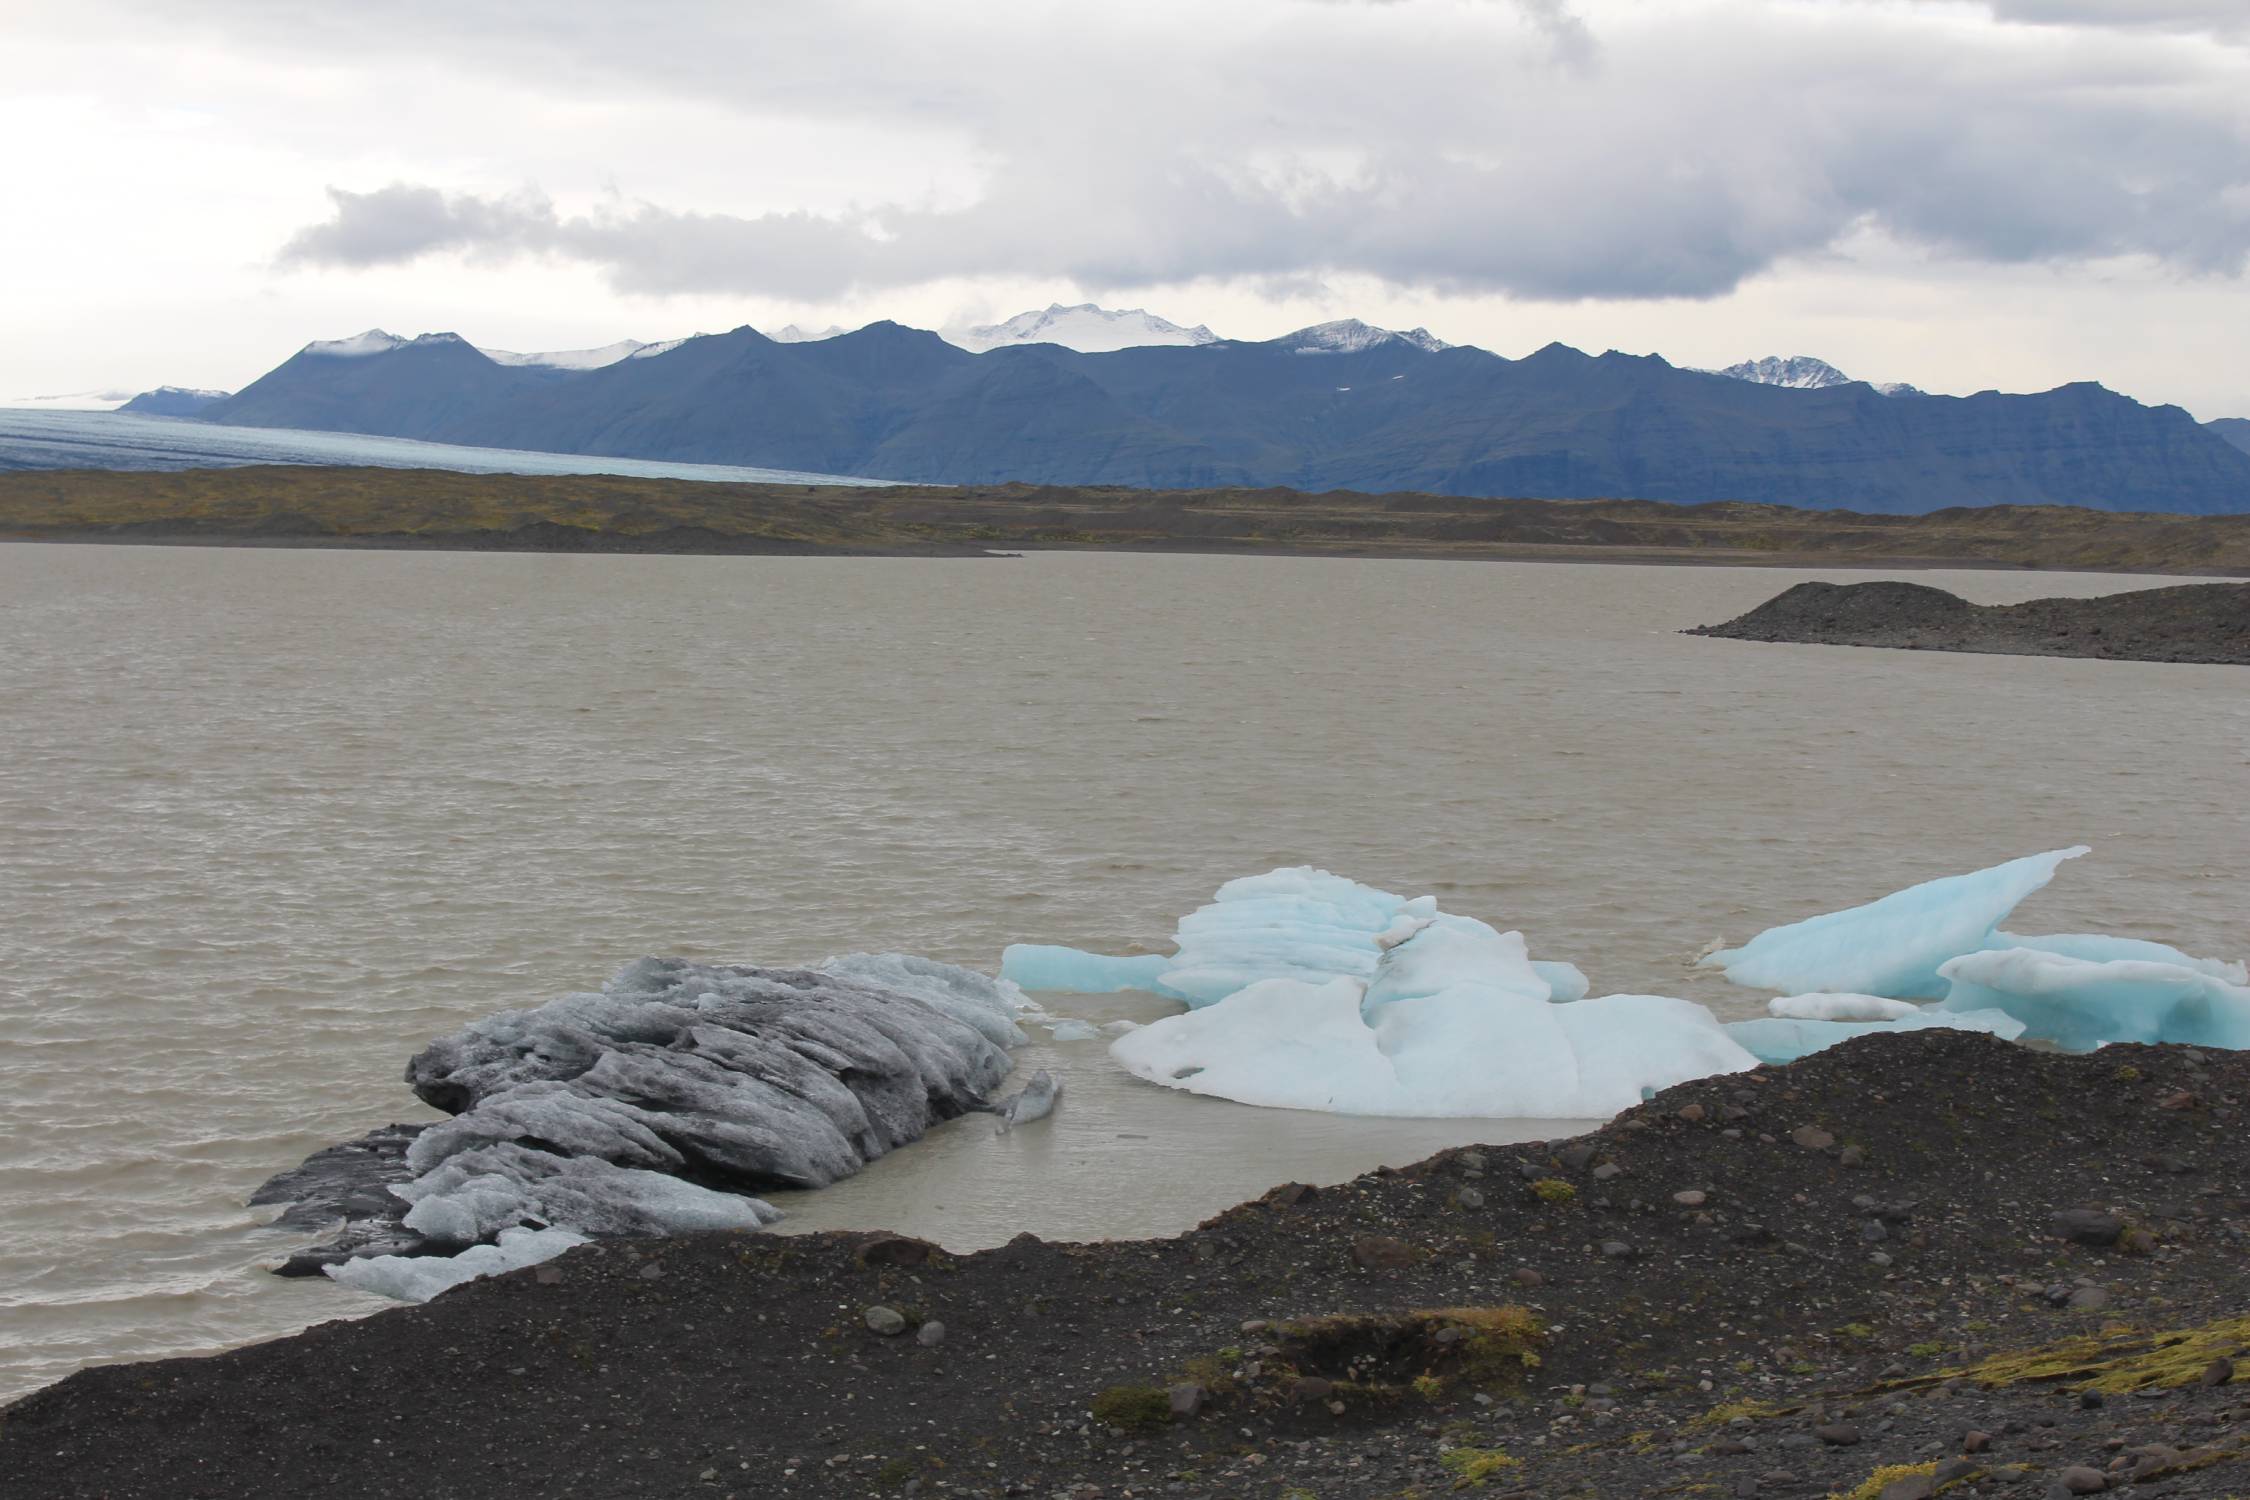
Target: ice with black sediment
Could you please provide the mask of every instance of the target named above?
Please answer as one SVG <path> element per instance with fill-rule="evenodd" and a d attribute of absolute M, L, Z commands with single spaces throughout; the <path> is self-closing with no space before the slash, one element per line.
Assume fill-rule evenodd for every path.
<path fill-rule="evenodd" d="M 780 1215 L 754 1194 L 776 1187 L 820 1187 L 921 1136 L 931 1125 L 979 1107 L 1012 1067 L 1006 1048 L 1024 1039 L 1014 1017 L 1028 1007 L 1017 987 L 976 972 L 905 955 L 848 955 L 813 969 L 766 968 L 649 958 L 627 965 L 602 989 L 479 1020 L 417 1053 L 405 1073 L 417 1096 L 454 1117 L 425 1128 L 392 1126 L 319 1154 L 262 1188 L 257 1201 L 293 1203 L 283 1223 L 346 1221 L 334 1239 L 284 1268 L 302 1274 L 321 1269 L 352 1284 L 418 1300 L 458 1279 L 416 1261 L 524 1240 L 522 1232 L 629 1235 L 762 1227 Z M 517 1257 L 483 1254 L 475 1264 L 512 1265 Z"/>

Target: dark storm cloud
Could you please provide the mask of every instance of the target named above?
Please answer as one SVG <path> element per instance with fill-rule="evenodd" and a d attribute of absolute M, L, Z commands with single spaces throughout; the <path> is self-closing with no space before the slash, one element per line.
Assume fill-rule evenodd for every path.
<path fill-rule="evenodd" d="M 1265 6 L 1272 25 L 1214 24 L 1195 53 L 1150 51 L 1170 30 L 1131 11 L 1019 9 L 1014 33 L 917 27 L 913 12 L 859 4 L 764 13 L 771 25 L 744 31 L 738 10 L 664 9 L 691 27 L 619 29 L 613 13 L 556 6 L 527 67 L 578 92 L 656 89 L 747 112 L 957 131 L 982 167 L 977 192 L 959 203 L 878 202 L 846 212 L 732 213 L 621 196 L 565 208 L 534 194 L 449 193 L 414 183 L 332 189 L 330 217 L 299 232 L 280 253 L 289 266 L 371 266 L 436 254 L 537 255 L 592 264 L 624 291 L 753 293 L 809 301 L 956 276 L 1066 277 L 1084 286 L 1123 289 L 1212 277 L 1266 285 L 1355 272 L 1404 286 L 1549 299 L 1715 297 L 1786 258 L 1820 252 L 1868 231 L 1958 259 L 2006 263 L 2148 257 L 2189 275 L 2239 275 L 2250 247 L 2250 57 L 2222 43 L 2174 34 L 2217 6 L 2193 0 L 2000 0 L 2003 25 L 1964 28 L 1962 7 L 1709 5 L 1673 11 L 1537 0 L 1455 7 L 1403 3 Z M 497 59 L 495 38 L 433 14 L 419 24 L 456 30 L 454 46 Z M 763 65 L 746 73 L 729 52 L 755 43 Z M 2164 17 L 2155 35 L 2117 34 Z"/>

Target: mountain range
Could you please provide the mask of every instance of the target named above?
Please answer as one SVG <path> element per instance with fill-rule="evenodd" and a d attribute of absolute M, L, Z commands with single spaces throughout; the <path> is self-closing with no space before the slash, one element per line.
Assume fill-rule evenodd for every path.
<path fill-rule="evenodd" d="M 1519 360 L 1344 319 L 1262 342 L 1225 339 L 1081 352 L 1053 343 L 1004 344 L 974 354 L 933 333 L 883 321 L 849 333 L 785 344 L 749 328 L 632 349 L 616 359 L 499 359 L 450 333 L 403 339 L 378 334 L 308 347 L 234 396 L 201 408 L 202 419 L 231 424 L 325 429 L 499 447 L 744 465 L 946 483 L 1024 482 L 1148 487 L 1261 486 L 1552 498 L 1630 497 L 1685 502 L 1737 499 L 1898 514 L 2006 502 L 2206 513 L 2250 512 L 2250 455 L 2174 406 L 2149 407 L 2089 382 L 2037 394 L 1893 397 L 1853 381 L 1799 388 L 1674 367 L 1657 356 L 1589 355 L 1556 343 Z"/>

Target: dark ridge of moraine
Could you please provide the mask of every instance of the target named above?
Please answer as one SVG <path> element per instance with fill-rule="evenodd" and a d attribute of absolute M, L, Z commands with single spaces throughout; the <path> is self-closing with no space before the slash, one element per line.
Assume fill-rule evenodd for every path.
<path fill-rule="evenodd" d="M 2250 1400 L 2234 1382 L 2249 1323 L 2250 1160 L 2239 1148 L 2250 1054 L 2127 1045 L 2071 1057 L 1938 1030 L 1859 1039 L 1791 1065 L 1681 1084 L 1578 1140 L 1466 1148 L 1317 1190 L 1290 1183 L 1171 1239 L 1063 1246 L 1031 1238 L 959 1257 L 896 1235 L 711 1234 L 599 1244 L 402 1309 L 212 1356 L 88 1369 L 0 1413 L 0 1493 L 14 1500 L 582 1497 L 1159 1495 L 1373 1500 L 1474 1488 L 1500 1496 L 2046 1494 L 2058 1483 L 2196 1498 L 2250 1488 Z"/>
<path fill-rule="evenodd" d="M 2220 583 L 2163 587 L 2084 599 L 2050 598 L 2003 606 L 1979 606 L 1935 587 L 1899 581 L 1846 584 L 1803 582 L 1734 620 L 1684 633 L 1748 641 L 2206 664 L 2250 665 L 2250 583 Z"/>

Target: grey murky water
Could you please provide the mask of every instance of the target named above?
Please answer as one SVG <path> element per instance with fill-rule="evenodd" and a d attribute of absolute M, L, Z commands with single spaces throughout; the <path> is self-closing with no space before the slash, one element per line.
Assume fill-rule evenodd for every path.
<path fill-rule="evenodd" d="M 2228 954 L 2242 949 L 2250 827 L 2250 677 L 2225 669 L 1771 647 L 1678 637 L 1808 575 L 1754 570 L 1064 555 L 985 563 L 561 557 L 0 546 L 0 1397 L 96 1360 L 215 1348 L 373 1305 L 326 1284 L 282 1283 L 256 1267 L 287 1244 L 239 1205 L 267 1172 L 373 1123 L 423 1116 L 398 1079 L 414 1048 L 471 1017 L 589 985 L 643 952 L 783 961 L 891 947 L 989 967 L 1012 938 L 1123 948 L 1161 945 L 1174 918 L 1231 875 L 1310 861 L 1528 931 L 1542 954 L 1579 960 L 1600 988 L 1684 992 L 1744 1014 L 1758 1002 L 1681 969 L 1706 940 L 2072 840 L 2097 846 L 2023 913 L 2034 931 L 2100 926 Z M 1332 1179 L 1504 1127 L 1344 1120 L 1251 1110 L 1117 1079 L 1097 1043 L 1041 1050 L 1070 1075 L 1061 1113 L 1004 1141 L 972 1119 L 793 1209 L 801 1226 L 892 1224 L 972 1247 L 1027 1229 L 1056 1237 L 1174 1230 L 1285 1178 Z M 1932 574 L 1986 603 L 2132 586 L 2117 577 Z"/>

